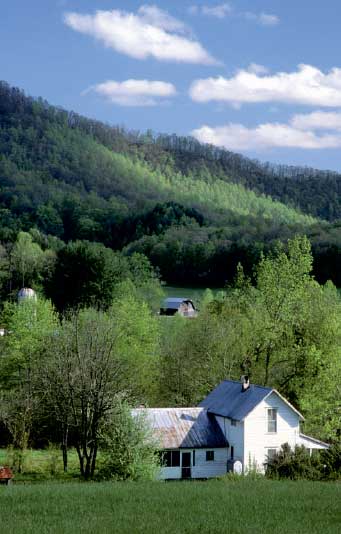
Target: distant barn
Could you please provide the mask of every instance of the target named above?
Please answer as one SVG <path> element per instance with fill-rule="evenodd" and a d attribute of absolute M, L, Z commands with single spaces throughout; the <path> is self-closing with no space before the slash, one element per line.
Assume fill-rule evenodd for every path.
<path fill-rule="evenodd" d="M 169 297 L 164 300 L 160 309 L 160 315 L 173 316 L 177 313 L 184 317 L 196 317 L 197 313 L 193 301 L 187 298 L 177 297 Z"/>

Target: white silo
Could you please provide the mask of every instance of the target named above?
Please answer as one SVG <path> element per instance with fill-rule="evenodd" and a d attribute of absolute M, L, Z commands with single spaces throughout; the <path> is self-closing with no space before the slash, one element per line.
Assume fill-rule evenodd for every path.
<path fill-rule="evenodd" d="M 29 288 L 23 288 L 18 292 L 18 296 L 17 296 L 19 304 L 26 301 L 30 301 L 30 300 L 35 302 L 37 301 L 37 297 L 36 293 L 33 289 Z"/>

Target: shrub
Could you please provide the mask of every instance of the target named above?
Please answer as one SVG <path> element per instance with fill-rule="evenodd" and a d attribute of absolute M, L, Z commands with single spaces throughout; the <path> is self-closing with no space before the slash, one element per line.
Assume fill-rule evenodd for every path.
<path fill-rule="evenodd" d="M 341 442 L 333 444 L 329 449 L 321 451 L 321 463 L 323 467 L 323 478 L 328 479 L 341 479 Z"/>
<path fill-rule="evenodd" d="M 144 416 L 132 416 L 130 407 L 125 403 L 120 403 L 117 407 L 110 422 L 103 431 L 100 444 L 102 453 L 98 474 L 98 477 L 104 479 L 131 480 L 154 479 L 160 466 L 160 462 L 156 444 L 153 438 Z"/>
<path fill-rule="evenodd" d="M 294 480 L 303 479 L 318 480 L 323 478 L 323 467 L 319 453 L 315 455 L 310 456 L 309 451 L 303 446 L 296 446 L 293 451 L 287 443 L 282 445 L 280 451 L 274 455 L 274 457 L 268 460 L 266 467 L 266 475 L 268 478 L 277 479 L 288 478 Z"/>

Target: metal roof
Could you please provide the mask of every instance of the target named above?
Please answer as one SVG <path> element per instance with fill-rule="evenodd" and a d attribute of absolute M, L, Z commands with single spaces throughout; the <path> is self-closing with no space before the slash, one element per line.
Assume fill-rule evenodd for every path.
<path fill-rule="evenodd" d="M 324 447 L 329 448 L 330 446 L 331 445 L 327 443 L 310 436 L 300 433 L 300 438 L 301 438 L 305 441 L 314 443 L 315 444 L 320 445 Z"/>
<path fill-rule="evenodd" d="M 188 298 L 170 297 L 171 298 L 166 298 L 163 302 L 161 307 L 163 308 L 170 309 L 179 309 L 180 305 L 184 303 L 190 302 L 194 309 L 194 305 L 192 301 Z"/>
<path fill-rule="evenodd" d="M 224 380 L 198 405 L 206 408 L 209 413 L 241 421 L 266 397 L 274 390 L 270 388 L 252 384 L 243 392 L 241 382 L 236 381 Z"/>
<path fill-rule="evenodd" d="M 214 417 L 210 416 L 204 408 L 196 407 L 198 408 L 152 408 L 148 409 L 144 408 L 136 409 L 132 411 L 133 415 L 145 414 L 147 421 L 155 432 L 156 437 L 160 440 L 160 444 L 163 449 L 196 448 L 220 448 L 227 447 L 228 444 L 219 426 Z"/>

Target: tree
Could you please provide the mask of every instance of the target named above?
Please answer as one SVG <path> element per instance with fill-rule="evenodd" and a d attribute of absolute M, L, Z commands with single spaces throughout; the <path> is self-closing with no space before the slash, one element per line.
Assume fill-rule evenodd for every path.
<path fill-rule="evenodd" d="M 115 350 L 124 363 L 126 375 L 125 391 L 129 391 L 130 397 L 140 403 L 152 403 L 156 401 L 159 373 L 159 323 L 147 303 L 141 296 L 140 288 L 136 288 L 132 282 L 129 280 L 120 284 L 116 290 L 112 305 L 108 312 L 115 329 L 119 334 L 116 339 Z"/>
<path fill-rule="evenodd" d="M 26 449 L 29 443 L 34 420 L 38 414 L 40 383 L 41 378 L 40 373 L 46 342 L 58 326 L 58 319 L 50 302 L 39 297 L 38 301 L 32 299 L 24 301 L 19 304 L 6 304 L 3 313 L 3 318 L 8 334 L 0 339 L 2 355 L 0 359 L 0 383 L 2 391 L 0 415 L 12 436 L 13 446 L 22 452 Z"/>
<path fill-rule="evenodd" d="M 64 438 L 63 448 L 65 456 L 67 430 L 72 429 L 80 466 L 81 475 L 87 479 L 94 476 L 100 437 L 104 427 L 110 419 L 118 399 L 122 398 L 138 400 L 145 400 L 151 393 L 156 364 L 157 329 L 146 303 L 142 309 L 140 303 L 135 303 L 133 297 L 127 296 L 125 302 L 117 300 L 108 312 L 91 309 L 84 309 L 67 317 L 56 334 L 51 336 L 44 368 L 42 372 L 42 393 L 52 407 L 62 429 Z"/>
<path fill-rule="evenodd" d="M 122 255 L 111 250 L 98 243 L 91 243 L 87 241 L 70 242 L 58 252 L 57 257 L 56 267 L 49 286 L 47 289 L 48 293 L 53 299 L 58 309 L 62 310 L 79 307 L 96 306 L 105 309 L 109 308 L 112 302 L 115 285 L 125 277 L 125 272 L 129 269 L 127 260 Z"/>
<path fill-rule="evenodd" d="M 99 477 L 108 478 L 114 478 L 120 480 L 137 480 L 146 479 L 153 480 L 160 466 L 158 454 L 158 444 L 143 414 L 138 414 L 132 415 L 130 406 L 125 402 L 119 401 L 113 411 L 111 419 L 103 429 L 100 443 L 101 447 L 101 460 L 99 470 Z"/>
<path fill-rule="evenodd" d="M 329 282 L 323 289 L 324 305 L 328 310 L 328 317 L 325 326 L 321 321 L 321 316 L 315 328 L 324 336 L 324 350 L 320 355 L 318 373 L 313 374 L 303 390 L 300 399 L 302 408 L 307 415 L 307 431 L 311 432 L 325 440 L 341 444 L 341 326 L 341 301 L 338 290 Z"/>
<path fill-rule="evenodd" d="M 19 232 L 16 242 L 12 250 L 11 257 L 12 268 L 20 275 L 22 286 L 23 288 L 27 283 L 31 284 L 43 260 L 43 252 L 39 245 L 33 242 L 32 236 L 26 232 Z"/>
<path fill-rule="evenodd" d="M 50 357 L 46 364 L 43 377 L 44 387 L 48 401 L 54 407 L 56 416 L 65 428 L 72 426 L 75 438 L 75 445 L 79 459 L 81 475 L 87 479 L 94 475 L 98 449 L 99 433 L 102 425 L 112 409 L 117 395 L 124 392 L 123 378 L 124 372 L 124 363 L 118 357 L 114 350 L 116 339 L 119 334 L 114 327 L 109 317 L 103 312 L 88 309 L 75 314 L 64 320 L 57 337 L 52 337 L 48 350 Z"/>

